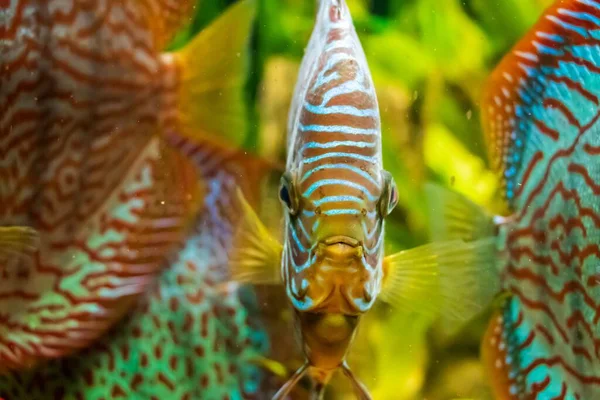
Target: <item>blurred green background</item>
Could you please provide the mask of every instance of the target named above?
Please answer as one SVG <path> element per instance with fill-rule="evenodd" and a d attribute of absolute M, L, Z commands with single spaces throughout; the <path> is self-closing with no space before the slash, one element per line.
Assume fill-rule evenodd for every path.
<path fill-rule="evenodd" d="M 534 23 L 542 11 L 553 0 L 347 0 L 375 82 L 382 118 L 385 166 L 396 179 L 401 200 L 387 225 L 387 246 L 390 252 L 412 247 L 427 242 L 428 211 L 422 188 L 425 181 L 436 181 L 452 187 L 492 210 L 499 207 L 495 175 L 489 169 L 480 123 L 479 100 L 486 77 L 502 57 Z M 391 313 L 382 305 L 367 315 L 350 358 L 350 363 L 378 400 L 475 398 L 486 399 L 490 396 L 479 360 L 479 342 L 486 324 L 486 315 L 482 315 L 453 338 L 444 338 L 436 333 L 436 322 L 415 314 Z M 256 0 L 259 11 L 252 44 L 252 61 L 248 72 L 247 97 L 250 107 L 248 118 L 252 122 L 241 143 L 249 150 L 275 160 L 284 160 L 287 113 L 299 65 L 313 25 L 316 0 Z M 201 0 L 189 28 L 179 34 L 172 48 L 181 46 L 234 1 L 224 0 Z M 352 398 L 346 381 L 339 379 L 328 394 L 332 398 Z M 277 360 L 277 350 L 271 355 Z"/>

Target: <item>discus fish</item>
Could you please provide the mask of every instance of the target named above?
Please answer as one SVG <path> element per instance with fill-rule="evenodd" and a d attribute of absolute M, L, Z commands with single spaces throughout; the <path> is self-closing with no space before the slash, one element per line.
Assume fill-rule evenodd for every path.
<path fill-rule="evenodd" d="M 300 68 L 288 122 L 288 148 L 286 170 L 281 179 L 279 195 L 285 211 L 284 245 L 273 238 L 240 194 L 239 199 L 246 211 L 245 221 L 237 232 L 230 265 L 234 281 L 252 283 L 283 283 L 289 301 L 293 307 L 306 361 L 273 398 L 282 400 L 303 376 L 308 375 L 314 383 L 313 394 L 320 399 L 333 373 L 339 369 L 350 379 L 359 398 L 370 398 L 367 389 L 353 374 L 345 359 L 361 316 L 371 308 L 381 292 L 382 299 L 398 307 L 420 311 L 427 307 L 437 309 L 448 306 L 459 315 L 463 296 L 467 299 L 469 291 L 456 290 L 455 284 L 462 282 L 459 276 L 443 279 L 448 274 L 463 273 L 461 269 L 438 270 L 438 264 L 431 254 L 453 251 L 454 244 L 430 245 L 392 255 L 383 260 L 384 220 L 396 206 L 398 194 L 393 178 L 382 166 L 380 117 L 375 91 L 364 53 L 354 28 L 348 7 L 343 0 L 322 0 L 319 5 L 314 29 Z"/>
<path fill-rule="evenodd" d="M 159 53 L 192 12 L 194 0 L 50 0 L 46 1 L 12 0 L 0 2 L 0 283 L 0 370 L 24 368 L 44 359 L 64 356 L 93 342 L 133 305 L 133 300 L 153 282 L 168 251 L 183 239 L 184 231 L 201 204 L 205 187 L 198 184 L 193 164 L 164 143 L 163 133 L 174 132 L 232 138 L 244 130 L 245 111 L 242 100 L 245 53 L 253 13 L 248 1 L 241 2 L 177 53 Z"/>
<path fill-rule="evenodd" d="M 500 173 L 507 210 L 505 216 L 492 216 L 460 195 L 433 190 L 433 198 L 445 215 L 435 231 L 439 238 L 471 240 L 472 250 L 461 257 L 466 264 L 477 263 L 486 271 L 493 264 L 496 274 L 486 274 L 481 278 L 489 283 L 490 293 L 502 291 L 497 309 L 482 343 L 483 362 L 488 369 L 495 396 L 500 399 L 600 399 L 600 126 L 598 122 L 600 87 L 600 2 L 593 0 L 558 1 L 545 12 L 538 22 L 494 70 L 487 86 L 482 104 L 483 120 L 490 158 L 496 170 Z"/>
<path fill-rule="evenodd" d="M 189 140 L 170 135 L 169 141 L 197 163 L 201 179 L 207 186 L 203 204 L 193 222 L 194 228 L 187 237 L 184 245 L 168 262 L 154 285 L 142 295 L 127 317 L 89 347 L 72 356 L 50 361 L 31 371 L 15 371 L 0 377 L 0 397 L 11 400 L 82 399 L 90 400 L 115 399 L 262 399 L 270 390 L 262 388 L 262 373 L 249 361 L 264 352 L 269 343 L 251 304 L 232 293 L 226 297 L 217 291 L 217 284 L 226 272 L 228 248 L 231 244 L 234 228 L 242 216 L 234 197 L 239 187 L 257 204 L 260 199 L 258 189 L 271 169 L 266 163 L 237 151 L 207 141 Z"/>

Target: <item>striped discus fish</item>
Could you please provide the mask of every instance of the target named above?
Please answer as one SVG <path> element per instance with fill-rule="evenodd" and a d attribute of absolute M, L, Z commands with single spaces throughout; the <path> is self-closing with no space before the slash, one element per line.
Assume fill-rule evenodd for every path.
<path fill-rule="evenodd" d="M 263 399 L 262 374 L 249 361 L 268 344 L 265 334 L 257 328 L 258 322 L 236 296 L 222 297 L 215 285 L 222 279 L 232 235 L 241 215 L 234 202 L 238 185 L 254 198 L 267 171 L 265 164 L 242 154 L 207 142 L 183 140 L 173 137 L 170 141 L 196 162 L 207 188 L 204 203 L 194 221 L 194 230 L 187 236 L 185 244 L 170 261 L 156 282 L 140 298 L 127 317 L 92 345 L 73 356 L 53 360 L 34 370 L 14 372 L 0 377 L 0 397 L 9 400 L 85 399 L 90 400 L 114 399 L 175 400 L 212 399 Z"/>
<path fill-rule="evenodd" d="M 355 391 L 360 398 L 370 398 L 367 390 L 355 377 L 344 360 L 355 332 L 361 315 L 370 309 L 381 292 L 383 299 L 395 305 L 420 310 L 425 299 L 430 299 L 429 306 L 440 306 L 436 300 L 437 294 L 456 295 L 454 290 L 438 290 L 440 283 L 436 261 L 427 259 L 432 251 L 442 251 L 435 245 L 402 252 L 383 259 L 384 219 L 395 207 L 398 197 L 397 190 L 391 175 L 382 168 L 380 118 L 375 90 L 362 48 L 354 28 L 348 7 L 343 0 L 322 0 L 319 5 L 315 26 L 301 66 L 290 113 L 288 127 L 288 160 L 278 193 L 286 211 L 283 246 L 275 240 L 247 206 L 247 222 L 236 237 L 236 249 L 232 257 L 233 279 L 239 282 L 264 283 L 282 282 L 295 314 L 306 362 L 279 391 L 274 399 L 283 399 L 304 375 L 310 376 L 314 384 L 313 394 L 319 399 L 333 373 L 340 367 L 353 384 Z"/>
<path fill-rule="evenodd" d="M 168 250 L 183 238 L 183 232 L 202 198 L 202 187 L 198 187 L 193 165 L 164 143 L 160 134 L 171 131 L 220 135 L 243 131 L 244 110 L 241 99 L 244 57 L 240 57 L 247 42 L 252 12 L 248 2 L 241 3 L 178 53 L 164 54 L 159 53 L 192 11 L 194 0 L 47 0 L 9 0 L 0 2 L 0 370 L 24 368 L 42 359 L 60 357 L 92 342 L 132 305 L 134 297 L 146 289 L 156 275 Z"/>
<path fill-rule="evenodd" d="M 445 200 L 446 216 L 451 218 L 438 233 L 454 238 L 477 239 L 472 244 L 477 253 L 466 254 L 463 260 L 488 265 L 495 263 L 501 277 L 501 289 L 507 293 L 490 324 L 482 344 L 483 360 L 489 371 L 495 394 L 500 399 L 600 399 L 600 125 L 598 121 L 600 98 L 600 0 L 558 1 L 546 11 L 537 24 L 516 46 L 494 71 L 489 82 L 483 104 L 484 124 L 492 162 L 502 175 L 503 191 L 511 216 L 494 221 L 474 205 L 456 195 L 448 194 Z M 477 238 L 492 234 L 492 240 Z"/>

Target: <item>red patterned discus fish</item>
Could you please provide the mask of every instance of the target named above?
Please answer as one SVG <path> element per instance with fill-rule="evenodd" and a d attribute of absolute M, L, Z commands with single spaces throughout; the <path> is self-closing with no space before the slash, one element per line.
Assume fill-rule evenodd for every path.
<path fill-rule="evenodd" d="M 234 149 L 221 147 L 211 142 L 170 137 L 170 142 L 196 162 L 201 180 L 206 183 L 206 192 L 185 243 L 169 260 L 154 283 L 141 295 L 125 318 L 88 347 L 73 355 L 48 362 L 38 368 L 26 371 L 13 371 L 0 377 L 0 395 L 12 400 L 82 399 L 91 400 L 121 399 L 176 400 L 211 399 L 263 399 L 270 390 L 263 387 L 263 375 L 251 362 L 269 343 L 256 318 L 250 301 L 242 302 L 236 293 L 222 294 L 216 288 L 226 272 L 228 248 L 243 211 L 236 199 L 236 192 L 240 187 L 253 204 L 257 204 L 265 175 L 271 170 L 267 164 Z"/>
<path fill-rule="evenodd" d="M 484 362 L 489 371 L 496 398 L 503 399 L 600 399 L 600 132 L 598 120 L 600 113 L 600 1 L 589 0 L 558 1 L 546 11 L 534 27 L 501 62 L 490 78 L 482 106 L 490 157 L 496 170 L 501 173 L 504 194 L 511 216 L 507 218 L 491 217 L 459 195 L 436 193 L 437 203 L 441 198 L 446 220 L 437 235 L 471 240 L 472 250 L 460 256 L 464 264 L 481 264 L 482 280 L 489 283 L 489 296 L 500 278 L 501 290 L 508 293 L 490 324 L 482 345 Z"/>
<path fill-rule="evenodd" d="M 134 297 L 146 289 L 155 276 L 168 250 L 180 239 L 202 196 L 192 164 L 165 144 L 160 136 L 167 131 L 222 136 L 244 132 L 244 108 L 240 99 L 245 57 L 239 57 L 247 43 L 251 14 L 248 1 L 240 3 L 177 53 L 159 53 L 191 12 L 195 0 L 9 0 L 0 3 L 0 370 L 23 368 L 41 359 L 60 357 L 92 342 L 129 308 Z"/>

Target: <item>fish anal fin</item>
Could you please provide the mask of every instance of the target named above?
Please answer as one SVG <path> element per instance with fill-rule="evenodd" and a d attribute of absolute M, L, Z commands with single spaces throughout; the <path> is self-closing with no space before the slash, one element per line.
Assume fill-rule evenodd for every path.
<path fill-rule="evenodd" d="M 208 137 L 218 137 L 226 141 L 229 145 L 238 147 L 243 141 L 247 132 L 248 111 L 244 99 L 244 87 L 248 65 L 249 43 L 255 12 L 255 3 L 251 0 L 242 0 L 233 5 L 194 38 L 183 48 L 174 54 L 178 72 L 176 96 L 176 117 L 173 125 L 178 135 L 189 138 Z M 166 54 L 165 59 L 167 63 L 172 62 L 171 54 Z"/>
<path fill-rule="evenodd" d="M 458 240 L 442 242 L 436 242 L 400 252 L 386 257 L 384 261 L 384 280 L 380 298 L 399 310 L 428 314 L 434 316 L 439 315 L 443 321 L 449 322 L 447 329 L 452 330 L 457 326 L 456 322 L 466 322 L 482 311 L 489 304 L 498 291 L 498 276 L 495 266 L 495 238 L 491 237 L 468 243 Z"/>

